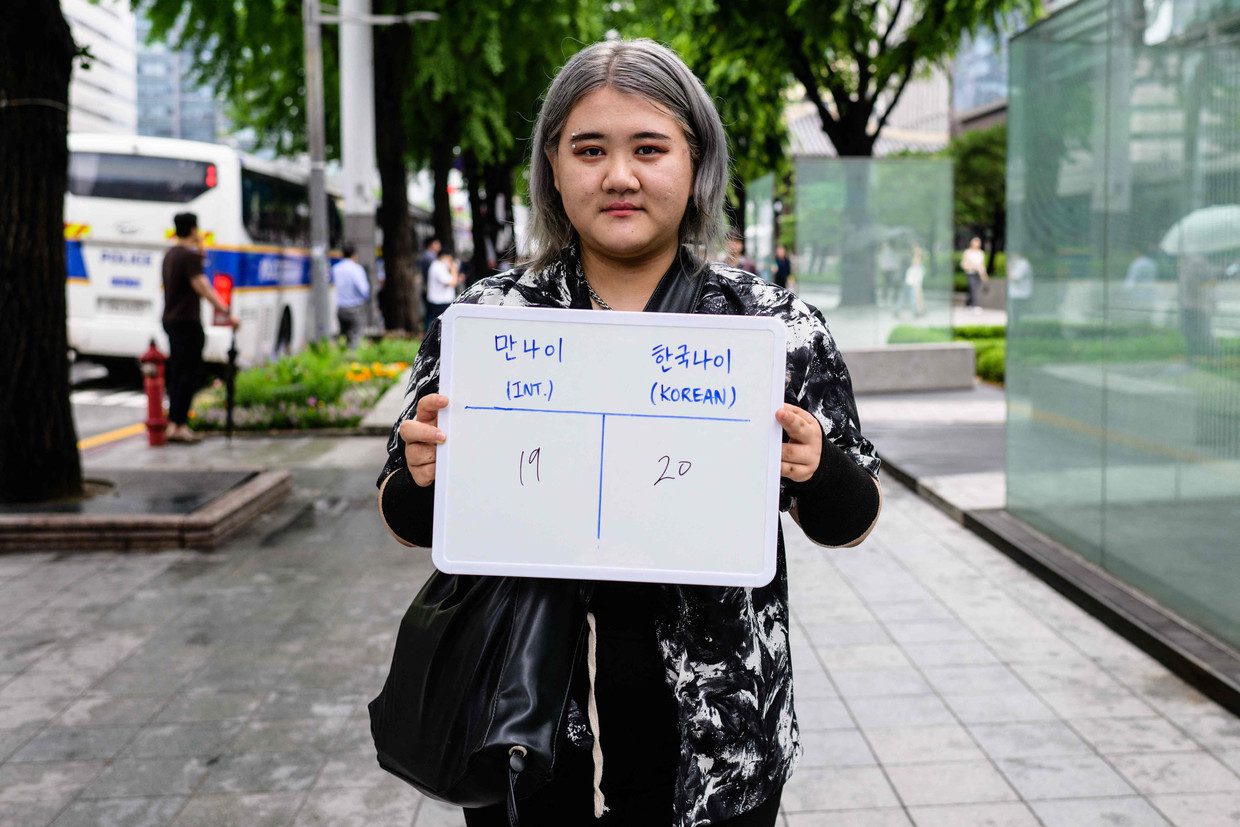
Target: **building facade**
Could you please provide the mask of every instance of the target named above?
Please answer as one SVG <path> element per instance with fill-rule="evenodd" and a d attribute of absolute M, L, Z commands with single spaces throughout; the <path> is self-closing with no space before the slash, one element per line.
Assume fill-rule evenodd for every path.
<path fill-rule="evenodd" d="M 69 131 L 120 134 L 135 134 L 137 130 L 136 50 L 134 16 L 125 0 L 62 0 L 62 11 L 70 27 L 73 38 L 80 48 L 85 48 L 88 54 L 75 62 L 69 92 Z"/>
<path fill-rule="evenodd" d="M 137 129 L 139 134 L 216 143 L 225 131 L 223 115 L 211 88 L 195 82 L 191 75 L 192 56 L 183 52 L 172 50 L 162 43 L 146 44 L 151 24 L 140 17 L 136 23 L 138 48 L 137 61 Z"/>

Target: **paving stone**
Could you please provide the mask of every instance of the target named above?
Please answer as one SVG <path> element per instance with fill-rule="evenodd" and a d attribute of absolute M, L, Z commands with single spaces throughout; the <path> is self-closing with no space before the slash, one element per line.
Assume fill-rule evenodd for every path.
<path fill-rule="evenodd" d="M 53 698 L 26 698 L 0 701 L 0 729 L 12 729 L 31 724 L 48 724 L 72 701 L 64 696 Z"/>
<path fill-rule="evenodd" d="M 870 809 L 835 812 L 789 813 L 784 816 L 787 827 L 911 827 L 913 823 L 909 819 L 904 810 L 899 808 Z M 420 822 L 414 827 L 422 827 Z"/>
<path fill-rule="evenodd" d="M 879 760 L 885 765 L 958 761 L 982 761 L 986 758 L 966 729 L 957 723 L 942 726 L 877 728 L 866 728 L 865 734 Z"/>
<path fill-rule="evenodd" d="M 285 793 L 223 794 L 203 794 L 193 797 L 171 824 L 175 827 L 263 827 L 283 827 L 291 822 L 305 800 L 305 792 Z"/>
<path fill-rule="evenodd" d="M 245 753 L 224 755 L 213 765 L 201 785 L 201 791 L 208 793 L 237 793 L 303 791 L 311 788 L 325 760 L 323 755 L 309 751 L 276 753 Z"/>
<path fill-rule="evenodd" d="M 917 827 L 1039 827 L 1038 820 L 1024 803 L 984 803 L 976 804 L 910 807 L 909 811 Z M 1087 822 L 1080 822 L 1074 827 L 1080 827 Z"/>
<path fill-rule="evenodd" d="M 214 721 L 243 718 L 247 718 L 257 710 L 267 694 L 250 692 L 208 692 L 196 691 L 175 696 L 156 716 L 156 723 L 182 723 Z"/>
<path fill-rule="evenodd" d="M 1133 796 L 1118 798 L 1102 798 L 1049 801 L 1034 801 L 1030 805 L 1046 827 L 1079 827 L 1090 824 L 1106 825 L 1110 827 L 1168 827 L 1168 823 L 1145 799 Z"/>
<path fill-rule="evenodd" d="M 7 763 L 0 766 L 0 805 L 25 804 L 49 806 L 60 801 L 62 806 L 96 777 L 104 766 L 103 762 L 93 761 L 75 762 Z"/>
<path fill-rule="evenodd" d="M 923 667 L 924 674 L 936 691 L 945 694 L 959 694 L 1001 692 L 1024 692 L 1025 688 L 1017 677 L 1004 665 L 961 665 L 929 666 Z"/>
<path fill-rule="evenodd" d="M 150 720 L 166 702 L 164 698 L 136 695 L 118 695 L 110 693 L 88 693 L 73 701 L 56 717 L 54 724 L 61 726 L 72 726 L 141 725 Z"/>
<path fill-rule="evenodd" d="M 1053 720 L 1058 720 L 1056 713 L 1030 692 L 1016 692 L 955 695 L 944 695 L 944 700 L 955 714 L 966 724 L 975 724 Z"/>
<path fill-rule="evenodd" d="M 954 620 L 926 620 L 893 622 L 887 624 L 888 632 L 896 642 L 902 645 L 921 643 L 964 642 L 975 642 L 977 637 L 964 623 Z"/>
<path fill-rule="evenodd" d="M 1225 711 L 1217 710 L 1204 714 L 1176 718 L 1175 723 L 1182 728 L 1193 738 L 1204 746 L 1211 749 L 1229 749 L 1240 748 L 1240 718 Z"/>
<path fill-rule="evenodd" d="M 314 825 L 329 825 L 333 827 L 383 827 L 387 825 L 408 827 L 418 815 L 419 799 L 412 789 L 398 790 L 387 788 L 352 788 L 310 793 L 294 823 L 295 827 L 310 827 Z M 457 824 L 464 825 L 464 820 L 459 809 L 454 808 Z"/>
<path fill-rule="evenodd" d="M 798 697 L 795 703 L 795 710 L 799 726 L 804 729 L 837 729 L 854 727 L 854 722 L 843 702 L 836 698 L 802 699 Z"/>
<path fill-rule="evenodd" d="M 9 680 L 0 690 L 0 701 L 16 700 L 27 698 L 50 698 L 57 697 L 76 698 L 95 681 L 97 676 L 83 672 L 39 672 L 29 670 Z"/>
<path fill-rule="evenodd" d="M 1073 756 L 1051 756 L 1040 758 L 1014 758 L 997 760 L 996 765 L 1025 800 L 1128 796 L 1134 794 L 1134 789 L 1100 758 L 1090 755 Z"/>
<path fill-rule="evenodd" d="M 1111 762 L 1133 785 L 1138 791 L 1146 795 L 1160 794 L 1220 792 L 1240 791 L 1240 777 L 1215 758 L 1204 752 L 1187 752 L 1183 753 L 1156 753 L 1130 754 L 1111 756 Z"/>
<path fill-rule="evenodd" d="M 930 694 L 933 690 L 917 670 L 911 667 L 885 667 L 866 669 L 832 669 L 830 675 L 842 697 L 846 698 L 900 695 L 915 695 Z"/>
<path fill-rule="evenodd" d="M 803 749 L 803 755 L 798 766 L 802 768 L 852 766 L 872 766 L 878 764 L 861 733 L 855 729 L 841 729 L 839 730 L 801 730 L 800 738 Z"/>
<path fill-rule="evenodd" d="M 244 724 L 240 721 L 213 721 L 209 722 L 178 724 L 160 724 L 150 725 L 140 730 L 124 751 L 124 756 L 128 758 L 188 757 L 196 756 L 209 757 L 224 752 L 241 731 Z"/>
<path fill-rule="evenodd" d="M 136 725 L 120 726 L 71 727 L 49 726 L 9 757 L 9 762 L 102 760 L 112 758 L 131 740 L 138 730 Z"/>
<path fill-rule="evenodd" d="M 1039 692 L 1041 699 L 1061 716 L 1070 719 L 1083 718 L 1151 716 L 1155 711 L 1130 692 L 1117 685 L 1114 689 L 1079 689 Z"/>
<path fill-rule="evenodd" d="M 64 808 L 64 804 L 60 802 L 54 803 L 26 803 L 4 803 L 0 811 L 0 824 L 4 827 L 47 827 Z"/>
<path fill-rule="evenodd" d="M 974 641 L 961 642 L 904 644 L 904 649 L 908 656 L 918 666 L 924 668 L 940 666 L 979 665 L 998 664 L 999 660 L 984 644 Z"/>
<path fill-rule="evenodd" d="M 854 669 L 910 666 L 910 662 L 902 649 L 894 644 L 871 644 L 857 646 L 818 648 L 818 654 L 828 669 Z"/>
<path fill-rule="evenodd" d="M 993 758 L 1035 757 L 1092 753 L 1091 748 L 1065 725 L 1055 721 L 996 724 L 976 724 L 968 727 L 983 749 Z"/>
<path fill-rule="evenodd" d="M 892 765 L 885 767 L 888 775 L 903 803 L 907 806 L 1000 802 L 1017 800 L 1017 795 L 989 761 L 971 761 L 967 762 Z"/>
<path fill-rule="evenodd" d="M 783 790 L 782 806 L 786 813 L 820 810 L 854 810 L 898 806 L 898 800 L 882 771 L 878 768 L 862 767 L 813 768 L 796 771 Z"/>
<path fill-rule="evenodd" d="M 228 747 L 229 752 L 273 752 L 307 750 L 325 752 L 331 747 L 345 726 L 347 718 L 314 718 L 301 720 L 253 721 L 246 724 L 239 735 Z"/>
<path fill-rule="evenodd" d="M 1129 718 L 1082 718 L 1072 720 L 1072 727 L 1101 753 L 1106 754 L 1183 751 L 1190 751 L 1197 748 L 1196 744 L 1179 729 L 1163 717 L 1146 717 Z"/>
<path fill-rule="evenodd" d="M 120 798 L 75 802 L 68 806 L 53 823 L 53 827 L 161 827 L 170 823 L 179 810 L 185 805 L 186 798 L 181 797 L 157 797 L 153 798 Z"/>
<path fill-rule="evenodd" d="M 955 719 L 942 700 L 933 695 L 901 696 L 853 699 L 848 704 L 859 725 L 864 729 L 899 726 L 928 726 L 954 723 Z"/>
<path fill-rule="evenodd" d="M 4 761 L 19 749 L 27 742 L 45 728 L 44 724 L 36 722 L 9 729 L 0 729 L 0 762 Z"/>
<path fill-rule="evenodd" d="M 1240 794 L 1232 793 L 1216 793 L 1218 794 L 1160 795 L 1151 797 L 1149 801 L 1177 827 L 1234 827 L 1240 823 Z"/>
<path fill-rule="evenodd" d="M 328 690 L 307 689 L 299 690 L 274 692 L 266 698 L 255 713 L 256 718 L 262 720 L 279 720 L 312 718 L 316 717 L 329 718 L 343 718 L 353 713 L 358 704 L 371 699 L 360 694 L 346 695 Z"/>
<path fill-rule="evenodd" d="M 189 795 L 209 769 L 208 760 L 201 758 L 116 758 L 106 768 L 81 794 L 81 799 L 93 799 Z"/>

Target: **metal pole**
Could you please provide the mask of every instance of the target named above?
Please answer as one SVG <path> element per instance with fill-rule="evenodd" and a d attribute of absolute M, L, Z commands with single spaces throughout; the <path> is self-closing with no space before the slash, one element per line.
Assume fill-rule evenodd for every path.
<path fill-rule="evenodd" d="M 327 256 L 328 242 L 327 198 L 325 176 L 325 140 L 323 74 L 319 17 L 319 0 L 303 0 L 303 33 L 304 37 L 307 134 L 310 163 L 309 196 L 310 200 L 311 246 L 310 256 L 313 315 L 313 339 L 325 338 L 330 331 L 331 299 L 328 281 Z"/>
<path fill-rule="evenodd" d="M 370 0 L 342 0 L 340 7 L 340 84 L 341 140 L 344 187 L 344 237 L 357 248 L 359 262 L 367 269 L 371 287 L 368 318 L 371 327 L 377 326 L 377 275 L 375 270 L 376 206 L 374 186 L 376 167 L 373 44 L 371 25 L 367 20 L 370 12 Z"/>

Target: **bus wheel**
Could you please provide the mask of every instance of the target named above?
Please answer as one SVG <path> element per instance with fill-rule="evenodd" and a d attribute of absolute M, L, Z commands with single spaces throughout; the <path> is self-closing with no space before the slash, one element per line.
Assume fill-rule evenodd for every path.
<path fill-rule="evenodd" d="M 289 354 L 291 350 L 292 332 L 292 319 L 290 309 L 286 306 L 283 311 L 278 330 L 275 346 L 275 354 L 277 358 L 281 356 Z"/>

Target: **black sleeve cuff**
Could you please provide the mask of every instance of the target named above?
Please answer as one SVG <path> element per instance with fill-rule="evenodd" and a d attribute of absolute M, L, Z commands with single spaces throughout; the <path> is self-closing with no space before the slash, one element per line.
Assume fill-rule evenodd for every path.
<path fill-rule="evenodd" d="M 391 473 L 380 487 L 379 494 L 380 515 L 390 532 L 404 545 L 431 547 L 433 534 L 434 484 L 424 487 L 417 485 L 407 469 L 402 466 Z"/>
<path fill-rule="evenodd" d="M 834 444 L 824 434 L 820 462 L 813 476 L 804 482 L 788 481 L 787 490 L 796 500 L 796 514 L 799 524 L 811 540 L 825 546 L 846 546 L 864 537 L 876 521 L 881 503 L 879 488 L 874 477 L 854 461 L 848 453 Z"/>

